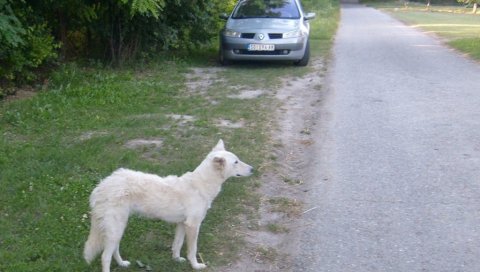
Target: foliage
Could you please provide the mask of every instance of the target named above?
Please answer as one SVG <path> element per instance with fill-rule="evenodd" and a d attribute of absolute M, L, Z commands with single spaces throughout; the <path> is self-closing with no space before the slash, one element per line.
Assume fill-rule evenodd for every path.
<path fill-rule="evenodd" d="M 131 14 L 132 16 L 136 14 L 143 14 L 148 16 L 150 15 L 156 18 L 158 18 L 161 10 L 162 10 L 165 5 L 165 1 L 163 0 L 131 0 L 133 1 L 126 0 L 122 0 L 120 1 L 124 4 L 129 4 L 130 1 L 130 8 Z"/>
<path fill-rule="evenodd" d="M 140 56 L 150 56 L 166 50 L 188 50 L 210 44 L 212 38 L 216 36 L 220 27 L 219 13 L 227 11 L 233 7 L 235 0 L 112 0 L 100 1 L 68 0 L 0 0 L 0 87 L 7 82 L 17 82 L 33 79 L 33 71 L 60 55 L 60 60 L 91 59 L 98 59 L 121 65 L 126 61 L 133 60 Z"/>
<path fill-rule="evenodd" d="M 23 40 L 21 36 L 25 34 L 25 30 L 22 27 L 21 23 L 15 15 L 10 5 L 4 0 L 0 0 L 0 42 L 7 45 L 12 46 L 17 46 L 23 44 Z"/>
<path fill-rule="evenodd" d="M 53 59 L 57 56 L 55 50 L 58 46 L 50 32 L 48 25 L 40 18 L 33 15 L 32 9 L 27 6 L 24 1 L 16 1 L 0 0 L 0 82 L 5 81 L 28 81 L 34 79 L 33 71 L 45 62 Z"/>
<path fill-rule="evenodd" d="M 232 5 L 234 1 L 206 0 L 117 0 L 97 1 L 67 0 L 58 1 L 54 0 L 44 0 L 38 1 L 26 0 L 32 4 L 34 10 L 38 10 L 50 23 L 58 40 L 63 44 L 62 56 L 68 59 L 89 58 L 108 60 L 116 64 L 121 64 L 138 56 L 152 54 L 171 49 L 187 49 L 209 43 L 209 39 L 217 35 L 219 27 L 217 14 Z"/>
<path fill-rule="evenodd" d="M 477 11 L 478 4 L 480 3 L 480 0 L 456 0 L 460 3 L 463 3 L 468 5 L 472 5 L 473 6 L 472 13 L 476 13 Z"/>

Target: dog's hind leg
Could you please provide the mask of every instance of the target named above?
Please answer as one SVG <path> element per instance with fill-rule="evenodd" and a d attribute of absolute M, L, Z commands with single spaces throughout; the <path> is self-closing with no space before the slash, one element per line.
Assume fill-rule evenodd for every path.
<path fill-rule="evenodd" d="M 123 261 L 119 253 L 119 245 L 121 237 L 121 234 L 120 236 L 110 237 L 106 237 L 104 250 L 102 254 L 102 272 L 110 272 L 110 268 L 112 256 L 114 257 L 119 266 L 126 267 L 130 265 L 130 262 L 126 261 Z"/>
<path fill-rule="evenodd" d="M 107 240 L 109 241 L 105 241 L 105 245 L 104 250 L 101 257 L 102 267 L 102 272 L 110 272 L 110 267 L 112 256 L 114 252 L 118 246 L 118 244 L 116 241 L 112 240 Z"/>
<path fill-rule="evenodd" d="M 178 223 L 176 227 L 175 237 L 172 246 L 172 255 L 173 259 L 180 262 L 184 262 L 186 259 L 180 256 L 180 252 L 184 242 L 185 232 L 185 225 L 182 223 Z"/>
<path fill-rule="evenodd" d="M 130 262 L 128 261 L 124 261 L 121 256 L 119 250 L 119 245 L 118 245 L 114 253 L 114 257 L 119 266 L 123 267 L 127 267 L 130 266 Z"/>
<path fill-rule="evenodd" d="M 206 268 L 205 264 L 198 263 L 196 256 L 197 250 L 197 245 L 199 230 L 199 224 L 194 224 L 190 223 L 189 225 L 188 221 L 185 225 L 185 230 L 187 238 L 187 241 L 188 253 L 187 257 L 191 264 L 192 268 L 197 270 Z"/>
<path fill-rule="evenodd" d="M 119 253 L 119 245 L 125 228 L 128 220 L 128 213 L 126 214 L 117 213 L 113 212 L 114 216 L 105 220 L 105 231 L 104 250 L 101 257 L 102 263 L 102 272 L 110 272 L 110 268 L 112 256 L 113 256 L 119 265 L 124 267 L 130 264 L 128 261 L 123 261 Z"/>

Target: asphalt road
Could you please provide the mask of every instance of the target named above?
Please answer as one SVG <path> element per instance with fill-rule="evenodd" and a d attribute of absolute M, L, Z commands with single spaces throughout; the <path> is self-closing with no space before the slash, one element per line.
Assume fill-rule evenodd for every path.
<path fill-rule="evenodd" d="M 299 223 L 294 271 L 333 271 L 337 272 L 386 271 L 480 272 L 480 65 L 445 47 L 435 38 L 407 26 L 379 11 L 359 5 L 347 4 L 342 7 L 341 23 L 335 43 L 329 78 L 329 91 L 323 106 L 320 124 L 316 131 L 315 161 L 310 180 L 311 187 L 306 198 L 306 209 L 311 208 Z"/>

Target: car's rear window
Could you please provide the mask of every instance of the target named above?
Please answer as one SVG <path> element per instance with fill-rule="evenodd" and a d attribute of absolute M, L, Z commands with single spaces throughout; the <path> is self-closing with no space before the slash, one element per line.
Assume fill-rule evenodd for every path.
<path fill-rule="evenodd" d="M 294 0 L 244 0 L 239 2 L 232 16 L 233 19 L 254 18 L 277 18 L 296 19 L 300 18 L 300 14 L 297 6 Z"/>

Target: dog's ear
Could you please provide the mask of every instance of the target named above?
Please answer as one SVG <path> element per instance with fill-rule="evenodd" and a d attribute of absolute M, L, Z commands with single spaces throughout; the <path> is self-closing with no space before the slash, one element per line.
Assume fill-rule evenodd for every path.
<path fill-rule="evenodd" d="M 223 151 L 225 150 L 224 143 L 222 139 L 220 139 L 217 144 L 212 150 L 213 151 Z"/>
<path fill-rule="evenodd" d="M 226 165 L 226 161 L 225 158 L 221 157 L 214 157 L 213 161 L 215 169 L 219 170 L 223 170 L 224 169 Z"/>

